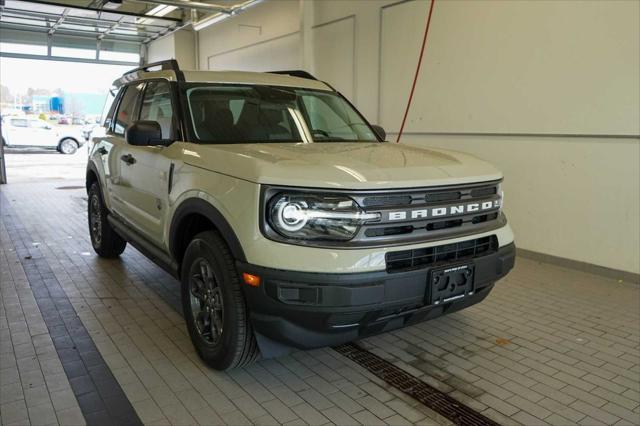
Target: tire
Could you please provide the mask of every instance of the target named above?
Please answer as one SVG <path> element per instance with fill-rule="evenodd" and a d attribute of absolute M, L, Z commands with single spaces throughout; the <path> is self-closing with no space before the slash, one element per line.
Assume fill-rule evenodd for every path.
<path fill-rule="evenodd" d="M 78 149 L 79 147 L 78 143 L 74 140 L 70 138 L 66 138 L 62 140 L 61 140 L 59 144 L 58 149 L 62 154 L 71 155 L 75 153 Z"/>
<path fill-rule="evenodd" d="M 210 366 L 218 370 L 224 370 L 243 366 L 253 362 L 259 357 L 259 351 L 249 318 L 249 313 L 241 290 L 239 277 L 235 267 L 235 262 L 225 242 L 216 231 L 205 231 L 195 236 L 187 248 L 182 265 L 182 283 L 181 287 L 183 310 L 191 340 L 202 360 Z"/>
<path fill-rule="evenodd" d="M 88 201 L 88 223 L 91 242 L 95 252 L 101 257 L 108 258 L 116 258 L 125 250 L 127 242 L 119 236 L 111 226 L 107 219 L 108 211 L 104 205 L 99 185 L 96 181 L 90 186 Z"/>

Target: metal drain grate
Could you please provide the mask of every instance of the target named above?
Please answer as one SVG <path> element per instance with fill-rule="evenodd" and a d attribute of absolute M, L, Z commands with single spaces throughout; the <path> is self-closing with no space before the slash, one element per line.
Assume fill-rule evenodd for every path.
<path fill-rule="evenodd" d="M 352 343 L 348 343 L 333 348 L 339 353 L 357 363 L 390 385 L 396 388 L 441 415 L 445 417 L 457 425 L 472 426 L 498 426 L 499 424 L 466 406 L 447 395 L 376 355 L 363 349 Z"/>

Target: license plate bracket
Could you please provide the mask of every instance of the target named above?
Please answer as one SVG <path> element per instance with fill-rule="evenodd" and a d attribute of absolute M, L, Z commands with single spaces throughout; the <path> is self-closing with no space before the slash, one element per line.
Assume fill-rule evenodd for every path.
<path fill-rule="evenodd" d="M 454 265 L 432 270 L 429 275 L 428 286 L 428 299 L 429 305 L 439 305 L 461 299 L 474 293 L 474 276 L 475 268 L 473 264 Z"/>

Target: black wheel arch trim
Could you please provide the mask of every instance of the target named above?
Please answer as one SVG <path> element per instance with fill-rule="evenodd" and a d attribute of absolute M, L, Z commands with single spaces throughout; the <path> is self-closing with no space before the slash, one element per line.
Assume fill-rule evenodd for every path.
<path fill-rule="evenodd" d="M 100 179 L 100 174 L 97 167 L 93 161 L 89 160 L 87 164 L 86 171 L 85 180 L 85 184 L 87 192 L 88 193 L 90 189 L 90 185 L 89 174 L 91 172 L 96 176 L 96 180 L 100 188 L 101 193 L 102 191 L 102 185 Z M 102 194 L 103 198 L 104 200 L 104 194 Z"/>
<path fill-rule="evenodd" d="M 100 194 L 102 203 L 105 204 L 105 208 L 109 209 L 108 208 L 105 201 L 106 199 L 105 194 L 105 190 L 98 167 L 91 159 L 89 159 L 87 165 L 85 179 L 85 184 L 87 193 L 88 195 L 91 188 L 89 177 L 89 173 L 93 173 L 95 176 L 95 181 L 98 185 L 98 187 Z"/>
<path fill-rule="evenodd" d="M 190 214 L 199 214 L 205 217 L 211 221 L 228 245 L 232 254 L 237 261 L 246 262 L 246 257 L 241 244 L 231 226 L 222 214 L 213 206 L 205 200 L 198 198 L 189 198 L 181 203 L 179 207 L 177 208 L 172 220 L 169 233 L 170 239 L 170 251 L 173 257 L 177 259 L 178 233 L 178 229 L 183 219 Z"/>

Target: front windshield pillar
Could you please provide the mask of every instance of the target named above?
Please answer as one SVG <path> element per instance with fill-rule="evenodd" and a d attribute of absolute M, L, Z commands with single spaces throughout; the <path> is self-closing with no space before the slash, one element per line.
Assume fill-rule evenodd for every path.
<path fill-rule="evenodd" d="M 302 114 L 299 110 L 291 107 L 287 107 L 288 111 L 290 115 L 291 115 L 293 119 L 299 134 L 300 134 L 304 143 L 312 143 L 313 141 L 312 135 Z"/>

